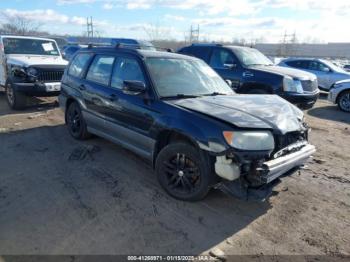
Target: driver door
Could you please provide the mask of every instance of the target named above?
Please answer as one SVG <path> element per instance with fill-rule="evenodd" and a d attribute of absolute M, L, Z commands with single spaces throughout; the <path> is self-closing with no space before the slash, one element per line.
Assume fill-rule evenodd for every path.
<path fill-rule="evenodd" d="M 152 153 L 155 141 L 150 138 L 150 130 L 154 121 L 154 113 L 151 108 L 151 102 L 145 97 L 151 97 L 152 95 L 150 89 L 148 88 L 145 93 L 133 94 L 124 90 L 124 80 L 144 82 L 146 86 L 150 86 L 141 63 L 137 58 L 129 56 L 119 56 L 114 63 L 110 86 L 110 97 L 111 95 L 110 106 L 111 110 L 109 110 L 105 123 L 108 134 L 116 140 L 120 142 L 130 149 L 147 158 L 152 156 Z"/>

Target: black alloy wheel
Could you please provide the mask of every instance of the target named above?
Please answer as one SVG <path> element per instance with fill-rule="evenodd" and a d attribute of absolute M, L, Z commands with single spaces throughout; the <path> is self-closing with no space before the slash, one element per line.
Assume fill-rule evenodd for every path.
<path fill-rule="evenodd" d="M 199 200 L 205 197 L 210 189 L 212 178 L 212 174 L 208 158 L 198 149 L 191 145 L 184 142 L 180 142 L 167 145 L 166 147 L 162 149 L 157 158 L 156 163 L 156 170 L 159 182 L 168 194 L 177 199 L 188 201 L 192 201 Z"/>
<path fill-rule="evenodd" d="M 66 111 L 66 122 L 70 133 L 74 138 L 82 140 L 88 138 L 89 136 L 84 118 L 82 113 L 80 107 L 77 102 L 74 102 L 69 105 L 67 110 Z"/>

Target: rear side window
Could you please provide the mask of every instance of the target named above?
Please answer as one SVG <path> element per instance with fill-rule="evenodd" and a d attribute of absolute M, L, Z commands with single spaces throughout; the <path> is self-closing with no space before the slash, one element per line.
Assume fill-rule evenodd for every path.
<path fill-rule="evenodd" d="M 74 59 L 71 64 L 68 71 L 68 74 L 72 76 L 79 77 L 85 67 L 91 56 L 91 54 L 78 54 Z"/>
<path fill-rule="evenodd" d="M 109 81 L 111 74 L 114 61 L 115 58 L 112 56 L 107 56 L 97 55 L 94 59 L 90 67 L 86 76 L 86 79 L 103 85 L 109 85 Z"/>
<path fill-rule="evenodd" d="M 287 61 L 286 64 L 292 67 L 303 69 L 308 69 L 309 66 L 309 62 L 308 61 L 300 60 L 296 60 L 292 61 Z"/>
<path fill-rule="evenodd" d="M 214 49 L 213 53 L 210 60 L 210 66 L 214 68 L 225 68 L 225 64 L 234 64 L 236 63 L 234 58 L 232 54 L 228 51 L 224 49 Z"/>
<path fill-rule="evenodd" d="M 199 46 L 191 46 L 193 47 L 188 47 L 188 49 L 183 53 L 188 54 L 194 56 L 203 60 L 208 63 L 210 55 L 211 47 Z"/>
<path fill-rule="evenodd" d="M 120 57 L 119 59 L 118 57 L 114 67 L 111 83 L 111 87 L 119 89 L 123 89 L 123 82 L 126 80 L 138 81 L 146 83 L 140 66 L 138 62 L 134 59 L 130 58 L 126 58 Z"/>

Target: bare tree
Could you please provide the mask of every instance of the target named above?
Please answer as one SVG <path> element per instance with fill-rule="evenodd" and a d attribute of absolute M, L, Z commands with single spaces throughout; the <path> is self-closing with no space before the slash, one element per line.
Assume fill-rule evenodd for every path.
<path fill-rule="evenodd" d="M 170 33 L 170 29 L 159 26 L 159 23 L 155 23 L 155 24 L 152 23 L 144 26 L 143 25 L 143 29 L 150 41 L 160 40 L 169 39 Z"/>
<path fill-rule="evenodd" d="M 11 16 L 1 12 L 0 17 L 1 15 L 2 19 L 4 22 L 0 27 L 0 33 L 5 34 L 27 35 L 38 35 L 45 34 L 45 32 L 41 32 L 40 30 L 41 24 L 37 22 L 28 19 L 22 16 L 18 15 L 11 15 Z"/>

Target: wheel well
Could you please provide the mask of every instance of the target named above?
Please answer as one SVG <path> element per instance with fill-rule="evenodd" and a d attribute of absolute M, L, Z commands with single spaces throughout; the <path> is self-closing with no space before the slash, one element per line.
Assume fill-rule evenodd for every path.
<path fill-rule="evenodd" d="M 350 92 L 350 89 L 346 89 L 342 91 L 337 95 L 336 102 L 337 104 L 339 101 L 339 99 L 343 93 L 348 92 Z"/>
<path fill-rule="evenodd" d="M 171 143 L 176 142 L 185 142 L 197 148 L 198 146 L 192 139 L 185 135 L 175 131 L 165 130 L 160 133 L 157 138 L 157 142 L 154 150 L 153 159 L 153 165 L 155 162 L 156 158 L 158 154 L 163 148 Z"/>

